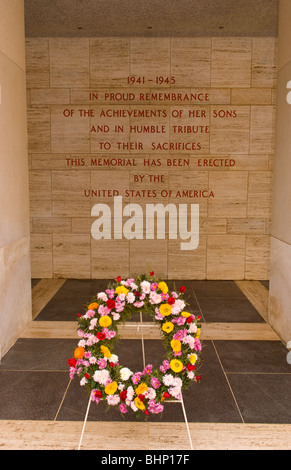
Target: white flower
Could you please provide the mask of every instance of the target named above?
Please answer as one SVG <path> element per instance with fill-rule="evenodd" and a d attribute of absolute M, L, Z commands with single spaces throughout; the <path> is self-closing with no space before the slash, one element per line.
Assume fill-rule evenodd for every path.
<path fill-rule="evenodd" d="M 80 382 L 80 385 L 83 386 L 87 383 L 87 379 L 84 377 L 83 377 Z"/>
<path fill-rule="evenodd" d="M 164 375 L 163 380 L 164 385 L 169 386 L 173 384 L 174 379 L 173 375 L 169 374 L 165 374 L 167 375 Z"/>
<path fill-rule="evenodd" d="M 86 341 L 85 340 L 81 340 L 78 342 L 78 346 L 81 347 L 83 347 L 83 349 L 86 345 Z"/>
<path fill-rule="evenodd" d="M 187 375 L 190 380 L 193 380 L 194 378 L 194 372 L 193 371 L 189 371 L 188 370 Z"/>
<path fill-rule="evenodd" d="M 127 302 L 129 303 L 133 303 L 135 301 L 135 297 L 133 293 L 131 292 L 130 291 L 127 295 Z"/>
<path fill-rule="evenodd" d="M 114 364 L 118 362 L 118 356 L 114 354 L 112 354 L 111 353 L 110 362 L 114 363 Z"/>
<path fill-rule="evenodd" d="M 90 365 L 91 364 L 96 364 L 97 362 L 97 361 L 96 357 L 92 356 L 89 358 Z"/>
<path fill-rule="evenodd" d="M 120 319 L 120 314 L 115 312 L 111 312 L 113 320 L 116 321 Z"/>
<path fill-rule="evenodd" d="M 192 322 L 189 327 L 188 329 L 189 333 L 191 333 L 192 334 L 197 332 L 197 326 L 196 324 Z"/>
<path fill-rule="evenodd" d="M 96 319 L 98 318 L 95 318 L 90 321 L 89 330 L 90 330 L 94 329 L 96 325 L 98 320 Z"/>
<path fill-rule="evenodd" d="M 104 385 L 106 385 L 109 380 L 110 382 L 110 374 L 108 370 L 105 369 L 101 370 L 96 370 L 93 376 L 93 380 L 98 383 Z"/>
<path fill-rule="evenodd" d="M 140 285 L 142 290 L 145 294 L 148 294 L 150 292 L 150 288 L 151 286 L 150 282 L 146 281 L 142 281 Z"/>
<path fill-rule="evenodd" d="M 155 291 L 151 291 L 149 295 L 150 303 L 155 304 L 161 303 L 162 299 L 161 295 L 155 292 Z"/>
<path fill-rule="evenodd" d="M 118 404 L 120 401 L 120 397 L 116 394 L 114 395 L 107 395 L 106 399 L 108 404 L 113 406 Z"/>
<path fill-rule="evenodd" d="M 134 412 L 136 412 L 138 409 L 134 403 L 134 402 L 133 400 L 130 404 L 131 407 Z"/>
<path fill-rule="evenodd" d="M 122 380 L 125 381 L 129 379 L 129 377 L 134 373 L 131 370 L 125 367 L 124 366 L 121 370 L 120 368 L 120 375 Z"/>
<path fill-rule="evenodd" d="M 144 394 L 147 399 L 154 399 L 156 396 L 156 392 L 153 388 L 149 387 L 146 391 L 145 394 Z"/>
<path fill-rule="evenodd" d="M 177 315 L 184 309 L 186 305 L 184 301 L 180 299 L 176 299 L 174 305 L 172 305 L 172 314 Z"/>
<path fill-rule="evenodd" d="M 97 298 L 105 302 L 109 299 L 108 298 L 106 294 L 104 293 L 106 292 L 100 292 L 99 294 L 98 292 Z"/>
<path fill-rule="evenodd" d="M 127 398 L 130 402 L 131 401 L 133 397 L 135 392 L 134 391 L 133 387 L 131 386 L 130 385 L 127 389 Z"/>

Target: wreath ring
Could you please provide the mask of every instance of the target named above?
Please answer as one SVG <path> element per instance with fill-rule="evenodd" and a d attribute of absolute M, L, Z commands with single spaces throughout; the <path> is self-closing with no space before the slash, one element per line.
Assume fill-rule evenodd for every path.
<path fill-rule="evenodd" d="M 175 291 L 170 292 L 166 283 L 155 278 L 153 271 L 148 275 L 142 275 L 136 279 L 130 278 L 123 281 L 119 275 L 115 283 L 109 285 L 105 292 L 101 292 L 86 305 L 86 311 L 84 315 L 78 314 L 78 335 L 80 339 L 72 357 L 67 361 L 70 368 L 70 378 L 79 377 L 80 385 L 88 388 L 92 402 L 98 402 L 106 399 L 108 406 L 118 408 L 122 414 L 132 410 L 138 418 L 141 412 L 146 415 L 162 413 L 166 400 L 181 400 L 181 391 L 193 381 L 200 382 L 201 376 L 196 374 L 201 361 L 200 354 L 203 347 L 199 338 L 201 329 L 200 316 L 196 316 L 186 311 L 186 304 L 184 300 L 185 286 L 180 287 L 179 293 Z M 160 327 L 165 344 L 166 356 L 159 368 L 154 370 L 152 364 L 148 364 L 143 371 L 133 372 L 127 367 L 120 364 L 118 357 L 114 352 L 114 344 L 118 338 L 118 325 L 137 311 L 149 314 Z"/>

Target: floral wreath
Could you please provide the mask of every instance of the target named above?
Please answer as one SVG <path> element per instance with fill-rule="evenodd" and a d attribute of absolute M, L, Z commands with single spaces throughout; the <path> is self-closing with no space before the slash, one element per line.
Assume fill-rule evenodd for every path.
<path fill-rule="evenodd" d="M 136 279 L 130 278 L 123 281 L 119 275 L 115 283 L 99 294 L 88 304 L 84 315 L 78 314 L 78 336 L 81 338 L 74 352 L 74 357 L 68 360 L 70 371 L 70 378 L 79 377 L 81 386 L 86 386 L 89 390 L 91 401 L 98 403 L 101 399 L 106 400 L 108 405 L 118 407 L 121 413 L 127 413 L 131 409 L 138 417 L 142 411 L 145 415 L 162 413 L 164 407 L 163 402 L 172 399 L 181 400 L 181 390 L 189 385 L 191 381 L 200 381 L 201 375 L 197 375 L 197 365 L 201 363 L 200 354 L 203 345 L 199 339 L 201 326 L 198 321 L 202 318 L 185 311 L 186 304 L 183 298 L 186 288 L 181 286 L 179 292 L 170 292 L 165 282 L 157 280 L 152 272 Z M 147 365 L 143 371 L 133 373 L 130 369 L 119 364 L 118 356 L 114 352 L 113 344 L 118 338 L 118 325 L 138 310 L 150 314 L 159 325 L 164 338 L 166 356 L 159 368 L 154 370 L 151 364 Z"/>

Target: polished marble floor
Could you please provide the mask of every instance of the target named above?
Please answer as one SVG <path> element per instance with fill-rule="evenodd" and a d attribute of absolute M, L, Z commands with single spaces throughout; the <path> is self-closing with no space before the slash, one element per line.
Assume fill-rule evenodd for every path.
<path fill-rule="evenodd" d="M 234 281 L 176 281 L 175 288 L 182 284 L 186 286 L 191 310 L 202 315 L 202 329 L 214 325 L 221 333 L 217 336 L 202 338 L 203 345 L 201 373 L 202 379 L 199 384 L 193 384 L 183 394 L 187 418 L 190 426 L 194 426 L 278 425 L 287 426 L 289 433 L 291 422 L 291 365 L 286 361 L 287 349 L 276 334 L 264 337 L 268 326 L 253 304 Z M 43 333 L 35 335 L 22 335 L 0 362 L 0 421 L 14 425 L 26 423 L 50 423 L 79 426 L 84 419 L 88 401 L 87 393 L 76 380 L 69 380 L 67 361 L 76 346 L 77 337 L 62 336 L 61 332 L 65 325 L 74 325 L 77 312 L 84 312 L 84 304 L 107 286 L 108 280 L 81 280 L 67 279 L 56 292 L 52 289 L 52 296 L 38 311 L 32 323 L 33 328 L 41 325 Z M 87 424 L 102 426 L 119 423 L 122 427 L 136 422 L 136 418 L 128 413 L 124 418 L 114 409 L 107 410 L 104 404 L 91 404 Z M 120 362 L 135 370 L 143 368 L 141 341 L 132 337 L 119 341 L 116 349 Z M 141 418 L 138 425 L 152 426 L 182 426 L 185 421 L 180 403 L 168 403 L 162 416 L 150 416 L 146 424 Z M 145 339 L 145 351 L 146 363 L 159 364 L 164 355 L 162 343 L 157 339 Z M 32 280 L 33 296 L 42 295 L 37 290 L 45 280 Z M 229 333 L 244 325 L 243 332 L 233 339 Z M 268 283 L 262 281 L 263 292 L 268 297 Z M 51 325 L 58 329 L 57 335 L 47 333 Z M 256 336 L 251 335 L 253 330 L 257 331 Z"/>

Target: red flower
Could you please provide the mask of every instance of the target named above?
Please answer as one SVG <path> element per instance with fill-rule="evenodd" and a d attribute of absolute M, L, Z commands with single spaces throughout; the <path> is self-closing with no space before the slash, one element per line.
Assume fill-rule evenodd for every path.
<path fill-rule="evenodd" d="M 102 392 L 100 390 L 96 390 L 95 393 L 94 392 L 96 398 L 102 398 Z"/>
<path fill-rule="evenodd" d="M 153 276 L 154 274 L 154 272 L 152 270 L 150 273 L 150 276 Z"/>
<path fill-rule="evenodd" d="M 110 361 L 110 366 L 112 369 L 115 365 L 115 363 L 111 362 Z"/>
<path fill-rule="evenodd" d="M 90 378 L 90 374 L 86 373 L 84 375 L 86 379 L 89 379 Z"/>
<path fill-rule="evenodd" d="M 196 378 L 197 381 L 200 381 L 201 379 L 201 375 L 197 375 Z"/>
<path fill-rule="evenodd" d="M 98 332 L 97 331 L 97 336 L 96 334 L 97 339 L 102 340 L 104 340 L 106 337 L 104 333 Z"/>
<path fill-rule="evenodd" d="M 127 397 L 127 390 L 124 390 L 120 392 L 120 399 L 123 401 L 125 401 Z"/>
<path fill-rule="evenodd" d="M 194 320 L 194 318 L 191 314 L 186 320 L 187 323 L 189 324 L 193 322 Z"/>
<path fill-rule="evenodd" d="M 173 305 L 175 302 L 175 298 L 173 297 L 169 297 L 168 300 L 168 304 Z"/>
<path fill-rule="evenodd" d="M 189 370 L 187 371 L 191 371 L 195 370 L 195 366 L 190 363 L 188 363 L 187 369 Z"/>
<path fill-rule="evenodd" d="M 149 413 L 147 409 L 146 411 L 145 409 L 144 414 L 149 415 Z"/>
<path fill-rule="evenodd" d="M 117 279 L 116 277 L 117 282 L 120 282 L 121 280 L 121 276 L 117 276 Z"/>
<path fill-rule="evenodd" d="M 145 398 L 143 394 L 139 394 L 138 397 L 140 400 L 141 401 L 143 402 Z"/>
<path fill-rule="evenodd" d="M 168 392 L 164 392 L 163 397 L 166 398 L 170 398 L 170 394 Z"/>
<path fill-rule="evenodd" d="M 77 313 L 77 316 L 80 318 L 82 315 L 79 313 Z"/>
<path fill-rule="evenodd" d="M 180 292 L 183 293 L 185 293 L 186 289 L 186 287 L 185 286 L 181 286 L 180 288 Z"/>
<path fill-rule="evenodd" d="M 107 307 L 110 309 L 116 308 L 115 307 L 115 301 L 112 299 L 108 299 L 106 303 Z"/>
<path fill-rule="evenodd" d="M 74 358 L 70 358 L 68 361 L 68 365 L 71 367 L 75 367 L 77 362 L 78 361 Z"/>
<path fill-rule="evenodd" d="M 202 319 L 201 318 L 201 315 L 199 315 L 195 318 L 198 320 Z"/>
<path fill-rule="evenodd" d="M 141 295 L 142 294 L 137 291 L 135 291 L 134 294 L 135 296 L 140 297 Z"/>

